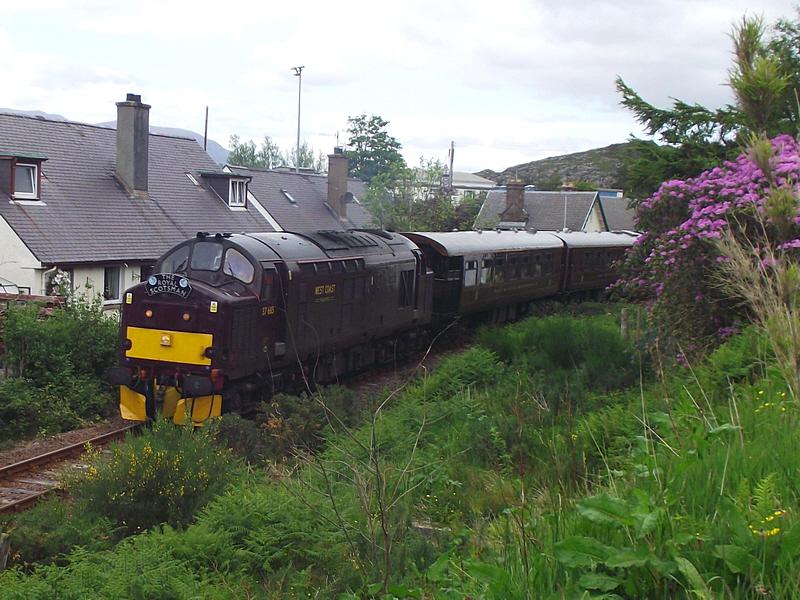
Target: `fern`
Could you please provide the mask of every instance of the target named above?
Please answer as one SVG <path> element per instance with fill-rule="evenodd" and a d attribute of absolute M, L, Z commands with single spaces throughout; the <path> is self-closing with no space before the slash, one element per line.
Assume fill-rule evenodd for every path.
<path fill-rule="evenodd" d="M 755 486 L 753 492 L 753 503 L 755 512 L 762 518 L 773 512 L 780 503 L 776 484 L 777 477 L 775 473 L 770 473 L 760 480 Z"/>

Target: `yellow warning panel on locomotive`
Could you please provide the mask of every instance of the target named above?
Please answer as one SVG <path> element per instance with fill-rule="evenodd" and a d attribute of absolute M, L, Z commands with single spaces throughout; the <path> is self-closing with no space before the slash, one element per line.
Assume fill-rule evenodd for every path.
<path fill-rule="evenodd" d="M 175 423 L 180 424 L 184 423 L 187 416 L 189 416 L 194 424 L 198 425 L 210 418 L 219 417 L 221 412 L 223 398 L 221 394 L 210 396 L 202 396 L 194 398 L 183 398 L 178 400 L 175 410 L 173 419 Z"/>
<path fill-rule="evenodd" d="M 143 421 L 147 420 L 145 399 L 145 396 L 134 391 L 123 384 L 120 388 L 120 415 L 123 419 L 137 421 Z"/>
<path fill-rule="evenodd" d="M 130 349 L 126 351 L 126 357 L 151 360 L 200 365 L 210 365 L 212 360 L 204 355 L 205 350 L 213 344 L 213 336 L 209 334 L 184 332 L 128 326 L 126 336 L 131 343 Z"/>

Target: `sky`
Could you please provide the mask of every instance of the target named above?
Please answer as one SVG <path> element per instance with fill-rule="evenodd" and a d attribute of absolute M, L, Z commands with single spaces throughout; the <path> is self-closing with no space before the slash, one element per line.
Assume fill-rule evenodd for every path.
<path fill-rule="evenodd" d="M 631 114 L 620 106 L 613 80 L 619 75 L 652 104 L 667 105 L 672 97 L 717 108 L 733 100 L 724 79 L 731 64 L 730 28 L 746 14 L 763 16 L 767 23 L 796 14 L 792 0 L 762 0 L 757 4 L 741 0 L 478 0 L 398 1 L 299 0 L 284 3 L 242 0 L 235 2 L 136 0 L 129 2 L 90 0 L 0 0 L 0 107 L 44 111 L 91 124 L 115 119 L 115 104 L 131 91 L 151 105 L 150 124 L 202 131 L 205 107 L 209 107 L 209 137 L 227 146 L 230 134 L 259 141 L 267 134 L 283 148 L 295 147 L 298 83 L 291 67 L 302 65 L 301 138 L 326 154 L 347 139 L 347 116 L 374 113 L 389 121 L 388 131 L 401 142 L 406 160 L 415 165 L 421 157 L 445 160 L 451 140 L 455 143 L 455 171 L 499 170 L 536 159 L 618 143 L 643 132 Z"/>

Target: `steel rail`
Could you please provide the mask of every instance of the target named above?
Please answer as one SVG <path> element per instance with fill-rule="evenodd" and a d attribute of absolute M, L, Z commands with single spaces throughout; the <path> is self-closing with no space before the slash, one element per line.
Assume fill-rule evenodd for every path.
<path fill-rule="evenodd" d="M 4 481 L 13 480 L 16 475 L 34 470 L 52 463 L 81 455 L 85 450 L 85 445 L 101 446 L 116 440 L 124 438 L 127 433 L 132 433 L 142 425 L 134 424 L 87 439 L 34 457 L 10 464 L 0 468 L 0 490 Z M 47 495 L 61 492 L 56 485 L 44 490 L 31 490 L 31 493 L 19 499 L 0 505 L 0 514 L 7 513 L 19 512 L 28 508 Z"/>

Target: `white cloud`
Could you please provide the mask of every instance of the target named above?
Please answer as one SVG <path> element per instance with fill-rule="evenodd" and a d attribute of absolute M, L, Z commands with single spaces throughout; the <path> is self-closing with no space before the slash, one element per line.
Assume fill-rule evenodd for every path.
<path fill-rule="evenodd" d="M 335 3 L 319 0 L 306 0 L 284 5 L 252 0 L 226 5 L 208 0 L 142 0 L 127 4 L 102 0 L 48 1 L 34 5 L 16 3 L 6 11 L 0 27 L 0 72 L 15 85 L 0 88 L 0 106 L 43 110 L 94 123 L 114 118 L 114 103 L 131 90 L 153 105 L 152 123 L 201 130 L 204 106 L 211 106 L 210 136 L 225 144 L 231 133 L 258 140 L 266 133 L 288 148 L 295 143 L 297 81 L 290 68 L 303 63 L 303 137 L 327 152 L 335 142 L 337 131 L 344 142 L 347 116 L 364 112 L 383 115 L 411 162 L 421 154 L 444 158 L 450 139 L 457 142 L 457 169 L 501 168 L 554 153 L 576 151 L 618 142 L 640 129 L 630 114 L 619 107 L 613 79 L 619 74 L 649 101 L 663 105 L 672 96 L 717 107 L 730 100 L 730 92 L 723 84 L 731 56 L 726 32 L 750 8 L 747 0 L 600 0 L 590 3 L 580 0 L 468 0 L 431 3 L 420 0 L 379 4 L 365 0 Z M 767 21 L 794 15 L 791 0 L 765 0 L 759 8 Z"/>

